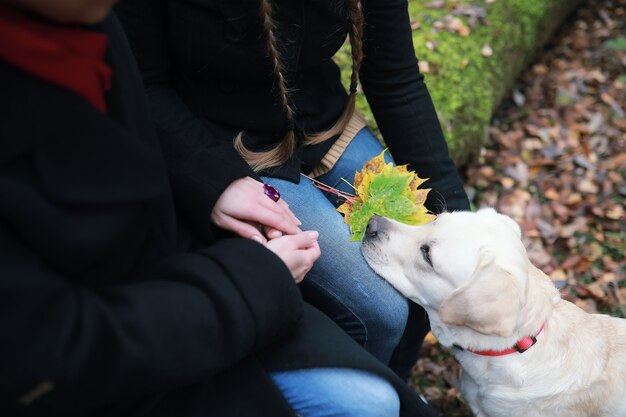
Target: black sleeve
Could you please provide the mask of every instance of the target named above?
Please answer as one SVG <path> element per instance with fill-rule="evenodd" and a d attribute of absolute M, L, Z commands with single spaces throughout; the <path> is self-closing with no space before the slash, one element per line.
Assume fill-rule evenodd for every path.
<path fill-rule="evenodd" d="M 194 230 L 203 232 L 209 225 L 209 216 L 215 203 L 226 187 L 236 179 L 248 176 L 259 179 L 249 166 L 236 152 L 230 140 L 222 140 L 215 137 L 207 121 L 201 119 L 193 113 L 183 101 L 174 88 L 171 76 L 172 68 L 168 48 L 167 32 L 168 28 L 167 19 L 168 6 L 166 0 L 124 0 L 117 5 L 115 11 L 129 40 L 143 79 L 149 98 L 154 121 L 157 127 L 161 144 L 167 163 L 177 204 L 184 211 Z"/>
<path fill-rule="evenodd" d="M 435 212 L 459 210 L 469 210 L 469 202 L 456 168 L 448 153 L 448 149 L 433 104 L 422 75 L 419 71 L 414 51 L 406 0 L 363 0 L 365 19 L 364 59 L 360 75 L 365 94 L 381 132 L 397 164 L 410 164 L 410 168 L 416 171 L 420 177 L 431 179 L 423 185 L 432 189 L 427 200 L 427 207 Z"/>
<path fill-rule="evenodd" d="M 198 253 L 176 256 L 166 260 L 138 282 L 96 289 L 78 284 L 51 267 L 20 241 L 19 236 L 0 219 L 0 409 L 16 408 L 36 414 L 74 414 L 89 408 L 204 381 L 295 328 L 302 313 L 302 302 L 297 287 L 286 266 L 263 246 L 247 240 L 226 240 Z"/>

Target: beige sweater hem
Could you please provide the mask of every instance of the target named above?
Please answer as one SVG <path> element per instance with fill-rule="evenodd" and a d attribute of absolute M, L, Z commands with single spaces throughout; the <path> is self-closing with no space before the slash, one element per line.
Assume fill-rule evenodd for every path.
<path fill-rule="evenodd" d="M 356 111 L 355 111 L 343 132 L 331 147 L 313 171 L 308 175 L 313 178 L 314 178 L 322 175 L 330 171 L 334 166 L 352 140 L 361 129 L 367 126 L 365 119 Z"/>

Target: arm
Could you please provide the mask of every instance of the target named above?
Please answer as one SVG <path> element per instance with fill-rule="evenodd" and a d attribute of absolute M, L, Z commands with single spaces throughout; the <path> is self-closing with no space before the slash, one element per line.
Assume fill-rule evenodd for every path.
<path fill-rule="evenodd" d="M 423 185 L 433 189 L 429 194 L 427 207 L 436 212 L 447 210 L 469 210 L 469 203 L 456 168 L 448 153 L 448 149 L 433 104 L 422 75 L 419 71 L 414 51 L 406 0 L 362 0 L 365 17 L 364 59 L 360 76 L 365 93 L 382 134 L 397 164 L 407 164 L 423 178 L 431 178 Z"/>
<path fill-rule="evenodd" d="M 260 245 L 246 240 L 224 241 L 200 252 L 170 258 L 133 283 L 99 288 L 90 288 L 76 283 L 49 266 L 0 220 L 0 351 L 0 409 L 16 408 L 31 412 L 70 413 L 121 400 L 192 384 L 226 369 L 261 347 L 279 338 L 295 327 L 302 310 L 299 293 L 290 272 L 280 260 Z M 52 384 L 52 389 L 28 405 L 30 392 L 43 383 Z"/>

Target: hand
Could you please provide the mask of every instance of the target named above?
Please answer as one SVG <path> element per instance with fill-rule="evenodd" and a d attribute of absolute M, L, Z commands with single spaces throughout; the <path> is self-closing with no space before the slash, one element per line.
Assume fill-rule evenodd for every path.
<path fill-rule="evenodd" d="M 226 188 L 214 206 L 210 218 L 219 227 L 231 231 L 242 237 L 256 240 L 265 244 L 267 240 L 259 229 L 259 224 L 265 228 L 268 237 L 275 238 L 285 234 L 296 234 L 302 232 L 298 227 L 301 223 L 282 199 L 276 202 L 264 195 L 263 183 L 248 177 L 236 180 Z"/>
<path fill-rule="evenodd" d="M 315 231 L 306 231 L 293 235 L 288 235 L 273 239 L 266 243 L 266 247 L 280 257 L 290 270 L 296 283 L 300 283 L 311 268 L 320 255 L 320 248 L 317 239 L 319 234 Z"/>

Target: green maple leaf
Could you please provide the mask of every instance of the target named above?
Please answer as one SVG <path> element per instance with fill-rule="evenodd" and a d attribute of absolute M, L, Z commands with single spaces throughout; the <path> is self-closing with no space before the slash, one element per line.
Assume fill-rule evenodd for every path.
<path fill-rule="evenodd" d="M 411 179 L 409 175 L 405 175 L 401 176 L 399 172 L 392 170 L 388 170 L 384 169 L 382 173 L 374 177 L 369 187 L 369 192 L 370 196 L 375 196 L 380 198 L 387 197 L 391 197 L 402 194 L 402 193 L 409 185 Z"/>
<path fill-rule="evenodd" d="M 395 166 L 391 163 L 385 164 L 383 153 L 367 162 L 361 172 L 356 172 L 354 185 L 357 199 L 341 206 L 337 210 L 343 213 L 353 235 L 351 241 L 361 241 L 370 218 L 376 215 L 391 218 L 403 223 L 416 225 L 426 223 L 434 219 L 434 215 L 428 212 L 423 204 L 429 191 L 428 189 L 417 189 L 425 180 L 420 178 L 413 171 L 409 171 L 405 166 Z"/>

